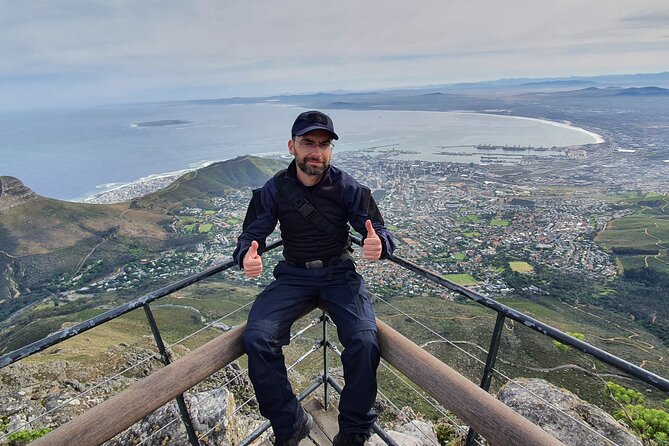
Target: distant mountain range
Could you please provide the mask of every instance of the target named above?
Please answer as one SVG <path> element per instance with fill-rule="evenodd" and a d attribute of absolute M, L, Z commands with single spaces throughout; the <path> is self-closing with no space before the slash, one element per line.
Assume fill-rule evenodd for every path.
<path fill-rule="evenodd" d="M 561 98 L 568 97 L 577 99 L 582 98 L 613 97 L 636 97 L 665 96 L 669 96 L 669 89 L 657 87 L 629 87 L 625 88 L 617 87 L 588 87 L 581 89 L 534 93 L 546 97 L 551 97 Z"/>
<path fill-rule="evenodd" d="M 452 95 L 457 98 L 469 94 L 504 95 L 512 93 L 549 92 L 585 89 L 589 87 L 603 88 L 616 87 L 621 89 L 650 87 L 669 88 L 669 71 L 657 73 L 623 74 L 586 77 L 582 76 L 575 76 L 551 78 L 513 78 L 467 83 L 429 85 L 412 87 L 363 91 L 347 91 L 343 90 L 305 94 L 281 95 L 265 97 L 224 98 L 186 101 L 178 101 L 182 103 L 205 104 L 228 103 L 255 103 L 259 101 L 287 102 L 309 106 L 323 106 L 323 104 L 337 108 L 344 108 L 367 102 L 380 104 L 394 98 L 433 94 Z"/>
<path fill-rule="evenodd" d="M 411 88 L 357 92 L 336 92 L 249 98 L 230 98 L 186 101 L 190 104 L 242 104 L 263 102 L 288 104 L 317 109 L 440 111 L 465 111 L 541 117 L 550 119 L 575 121 L 576 116 L 562 114 L 562 107 L 568 106 L 571 111 L 575 107 L 586 111 L 596 105 L 592 102 L 601 99 L 606 104 L 597 104 L 610 111 L 638 109 L 641 100 L 669 96 L 669 72 L 662 73 L 646 74 L 531 79 L 525 78 L 507 79 L 485 82 L 436 85 Z M 665 113 L 666 107 L 659 99 L 650 104 L 640 104 L 643 108 L 661 116 Z"/>
<path fill-rule="evenodd" d="M 502 87 L 517 87 L 542 88 L 551 87 L 568 88 L 590 86 L 600 86 L 635 87 L 652 85 L 669 87 L 669 71 L 665 72 L 653 73 L 624 74 L 595 76 L 576 76 L 549 78 L 517 78 L 501 79 L 493 81 L 470 83 L 463 83 L 440 86 L 455 89 L 487 88 Z"/>

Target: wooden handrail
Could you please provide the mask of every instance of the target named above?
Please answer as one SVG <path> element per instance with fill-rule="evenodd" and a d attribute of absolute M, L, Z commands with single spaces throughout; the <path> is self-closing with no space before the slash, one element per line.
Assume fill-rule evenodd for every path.
<path fill-rule="evenodd" d="M 496 446 L 564 446 L 564 444 L 523 417 L 460 374 L 406 338 L 386 324 L 377 319 L 378 335 L 381 352 L 383 358 L 470 426 L 492 444 Z"/>
<path fill-rule="evenodd" d="M 30 445 L 63 445 L 93 446 L 100 445 L 175 398 L 221 369 L 244 353 L 243 345 L 241 337 L 247 324 L 242 324 L 185 355 L 174 362 L 132 385 L 123 391 L 89 410 L 32 443 Z"/>
<path fill-rule="evenodd" d="M 37 446 L 64 446 L 74 444 L 81 446 L 95 446 L 105 442 L 173 399 L 207 378 L 243 354 L 242 334 L 247 324 L 243 324 L 212 340 L 145 378 L 32 443 Z M 564 446 L 563 444 L 461 375 L 381 321 L 377 319 L 381 352 L 382 357 L 496 446 Z"/>

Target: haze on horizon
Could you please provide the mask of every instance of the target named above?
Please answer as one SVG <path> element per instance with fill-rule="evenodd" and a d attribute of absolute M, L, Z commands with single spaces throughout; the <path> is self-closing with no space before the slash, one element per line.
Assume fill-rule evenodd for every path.
<path fill-rule="evenodd" d="M 5 0 L 0 21 L 0 109 L 286 94 L 343 90 L 354 91 L 492 80 L 513 77 L 533 78 L 662 72 L 669 69 L 669 3 L 663 0 L 593 0 L 584 2 L 578 0 L 544 1 L 523 0 L 452 2 L 429 0 L 410 3 L 399 0 L 318 2 L 253 0 L 246 2 L 217 2 L 213 0 L 122 2 L 61 0 L 34 2 Z"/>

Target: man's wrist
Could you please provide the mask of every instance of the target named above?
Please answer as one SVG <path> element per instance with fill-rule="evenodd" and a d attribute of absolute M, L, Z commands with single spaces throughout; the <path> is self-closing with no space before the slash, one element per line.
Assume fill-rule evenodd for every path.
<path fill-rule="evenodd" d="M 247 253 L 250 248 L 251 247 L 247 247 L 247 248 L 241 251 L 239 255 L 239 264 L 240 270 L 244 270 L 244 260 Z"/>

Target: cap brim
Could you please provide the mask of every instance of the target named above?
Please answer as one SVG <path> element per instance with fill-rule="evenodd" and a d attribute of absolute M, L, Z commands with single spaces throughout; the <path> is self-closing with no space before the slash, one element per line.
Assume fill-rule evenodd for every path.
<path fill-rule="evenodd" d="M 331 134 L 334 140 L 339 140 L 338 135 L 326 127 L 321 125 L 312 125 L 295 133 L 296 136 L 302 136 L 305 134 L 315 130 L 322 130 L 326 131 Z"/>

